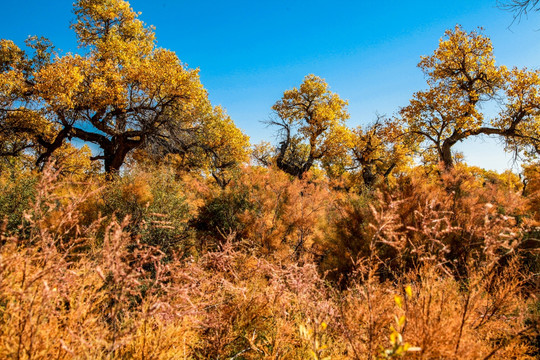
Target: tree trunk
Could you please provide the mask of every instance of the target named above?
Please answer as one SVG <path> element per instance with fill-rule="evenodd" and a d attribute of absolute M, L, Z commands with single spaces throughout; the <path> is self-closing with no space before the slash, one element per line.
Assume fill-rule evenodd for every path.
<path fill-rule="evenodd" d="M 362 176 L 364 183 L 365 186 L 369 188 L 373 187 L 375 183 L 376 179 L 376 175 L 372 164 L 365 164 L 362 168 Z"/>
<path fill-rule="evenodd" d="M 440 149 L 440 158 L 443 163 L 444 167 L 446 171 L 453 169 L 454 165 L 454 160 L 452 155 L 451 148 L 454 143 L 450 143 L 444 142 L 441 148 Z"/>
<path fill-rule="evenodd" d="M 124 162 L 125 158 L 131 149 L 125 146 L 121 146 L 113 153 L 109 152 L 105 152 L 104 158 L 104 162 L 105 172 L 108 174 L 117 173 L 120 169 Z"/>

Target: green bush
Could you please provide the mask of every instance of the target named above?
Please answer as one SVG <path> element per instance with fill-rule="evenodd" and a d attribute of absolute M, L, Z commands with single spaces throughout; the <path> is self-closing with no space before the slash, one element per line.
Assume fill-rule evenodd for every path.
<path fill-rule="evenodd" d="M 130 221 L 127 230 L 134 236 L 138 236 L 144 243 L 158 247 L 167 254 L 176 251 L 188 251 L 192 246 L 187 226 L 190 216 L 190 210 L 185 198 L 182 183 L 176 180 L 173 171 L 154 171 L 150 172 L 134 172 L 126 174 L 107 184 L 103 192 L 102 201 L 99 207 L 103 215 L 116 218 L 120 222 L 129 217 Z"/>
<path fill-rule="evenodd" d="M 24 220 L 23 216 L 25 212 L 29 210 L 36 196 L 36 185 L 38 182 L 38 177 L 33 174 L 23 173 L 16 171 L 6 171 L 2 176 L 0 180 L 0 222 L 5 227 L 5 231 L 9 234 L 18 233 L 21 226 Z"/>

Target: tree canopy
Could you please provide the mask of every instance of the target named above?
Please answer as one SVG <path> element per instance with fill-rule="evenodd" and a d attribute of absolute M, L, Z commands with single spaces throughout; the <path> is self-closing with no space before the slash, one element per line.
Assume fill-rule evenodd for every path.
<path fill-rule="evenodd" d="M 538 71 L 514 68 L 510 70 L 503 66 L 496 66 L 490 39 L 479 32 L 474 31 L 467 33 L 459 25 L 455 29 L 446 31 L 445 38 L 441 39 L 438 47 L 432 55 L 422 57 L 419 66 L 427 77 L 428 90 L 416 92 L 409 104 L 401 110 L 401 116 L 408 126 L 409 132 L 421 142 L 425 143 L 428 151 L 433 151 L 449 170 L 454 164 L 452 148 L 456 143 L 472 136 L 485 135 L 498 135 L 505 139 L 508 150 L 522 151 L 530 155 L 540 150 L 539 124 L 540 106 L 540 80 Z M 487 119 L 483 105 L 489 102 L 495 103 L 501 109 L 498 114 Z"/>
<path fill-rule="evenodd" d="M 406 139 L 402 126 L 394 119 L 390 119 L 379 116 L 375 122 L 364 128 L 359 126 L 352 130 L 352 136 L 350 148 L 352 164 L 352 169 L 358 169 L 363 181 L 364 185 L 370 187 L 374 185 L 378 179 L 387 179 L 394 169 L 398 169 L 410 163 L 410 150 L 412 150 L 412 144 L 406 144 Z"/>
<path fill-rule="evenodd" d="M 343 100 L 336 94 L 331 92 L 326 82 L 322 79 L 314 75 L 307 75 L 300 87 L 285 91 L 281 99 L 274 104 L 272 108 L 275 112 L 276 118 L 269 124 L 278 127 L 280 142 L 277 149 L 276 164 L 282 170 L 294 176 L 300 177 L 310 169 L 317 160 L 328 160 L 333 157 L 339 156 L 340 137 L 335 135 L 339 134 L 343 129 L 345 122 L 349 115 L 346 109 L 347 101 Z"/>
<path fill-rule="evenodd" d="M 190 69 L 171 51 L 157 47 L 153 28 L 143 23 L 125 0 L 80 0 L 74 3 L 75 22 L 70 26 L 76 32 L 81 54 L 58 54 L 48 39 L 32 37 L 26 41 L 27 50 L 23 50 L 10 40 L 0 40 L 0 158 L 14 157 L 23 154 L 40 167 L 50 159 L 60 159 L 73 152 L 70 143 L 74 139 L 93 144 L 94 155 L 90 159 L 101 160 L 107 173 L 118 171 L 135 148 L 139 150 L 133 159 L 144 157 L 154 163 L 173 158 L 176 166 L 184 170 L 196 169 L 212 177 L 223 187 L 231 180 L 231 169 L 248 158 L 249 140 L 221 107 L 212 105 L 199 77 L 198 69 Z M 407 154 L 421 148 L 428 159 L 438 159 L 450 170 L 455 164 L 454 145 L 468 138 L 483 135 L 495 135 L 504 139 L 506 150 L 533 158 L 540 153 L 540 71 L 496 65 L 491 40 L 480 31 L 467 32 L 457 26 L 446 32 L 433 54 L 422 57 L 418 65 L 427 78 L 427 89 L 416 92 L 408 105 L 400 110 L 400 118 L 380 119 L 370 126 L 351 129 L 346 126 L 348 102 L 332 91 L 324 79 L 312 74 L 305 77 L 300 86 L 286 91 L 272 107 L 272 117 L 268 124 L 277 128 L 278 144 L 274 148 L 268 144 L 254 149 L 253 155 L 267 165 L 271 163 L 292 176 L 302 178 L 311 168 L 320 166 L 331 179 L 347 175 L 370 187 L 379 179 L 387 177 L 395 169 L 409 162 Z M 80 154 L 90 155 L 90 149 L 86 148 Z M 499 108 L 495 114 L 485 110 Z"/>

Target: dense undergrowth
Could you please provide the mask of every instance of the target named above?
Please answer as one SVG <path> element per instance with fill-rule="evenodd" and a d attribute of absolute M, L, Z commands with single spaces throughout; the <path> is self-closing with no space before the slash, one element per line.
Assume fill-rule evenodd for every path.
<path fill-rule="evenodd" d="M 1 174 L 0 209 L 3 223 L 0 241 L 0 359 L 369 359 L 390 358 L 429 359 L 534 359 L 539 356 L 538 317 L 540 312 L 538 239 L 540 179 L 538 168 L 529 167 L 526 189 L 513 174 L 498 175 L 463 166 L 443 175 L 417 168 L 373 189 L 351 192 L 313 174 L 296 180 L 277 170 L 249 166 L 239 171 L 224 190 L 193 174 L 178 174 L 167 168 L 132 169 L 110 182 L 98 175 L 70 177 L 49 170 L 39 174 L 5 170 Z"/>

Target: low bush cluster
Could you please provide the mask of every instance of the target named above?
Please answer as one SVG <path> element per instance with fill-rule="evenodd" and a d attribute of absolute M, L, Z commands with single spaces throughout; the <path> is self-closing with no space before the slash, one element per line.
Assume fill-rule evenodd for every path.
<path fill-rule="evenodd" d="M 518 182 L 492 182 L 464 167 L 440 176 L 413 172 L 403 175 L 395 186 L 384 185 L 362 193 L 347 193 L 318 178 L 293 179 L 278 170 L 246 166 L 224 190 L 194 174 L 178 174 L 162 169 L 129 171 L 110 182 L 94 175 L 74 180 L 50 171 L 43 174 L 2 174 L 3 195 L 0 199 L 3 222 L 0 243 L 0 359 L 339 359 L 533 359 L 538 357 L 538 264 L 536 216 L 530 205 L 538 200 L 531 180 L 525 193 Z"/>

